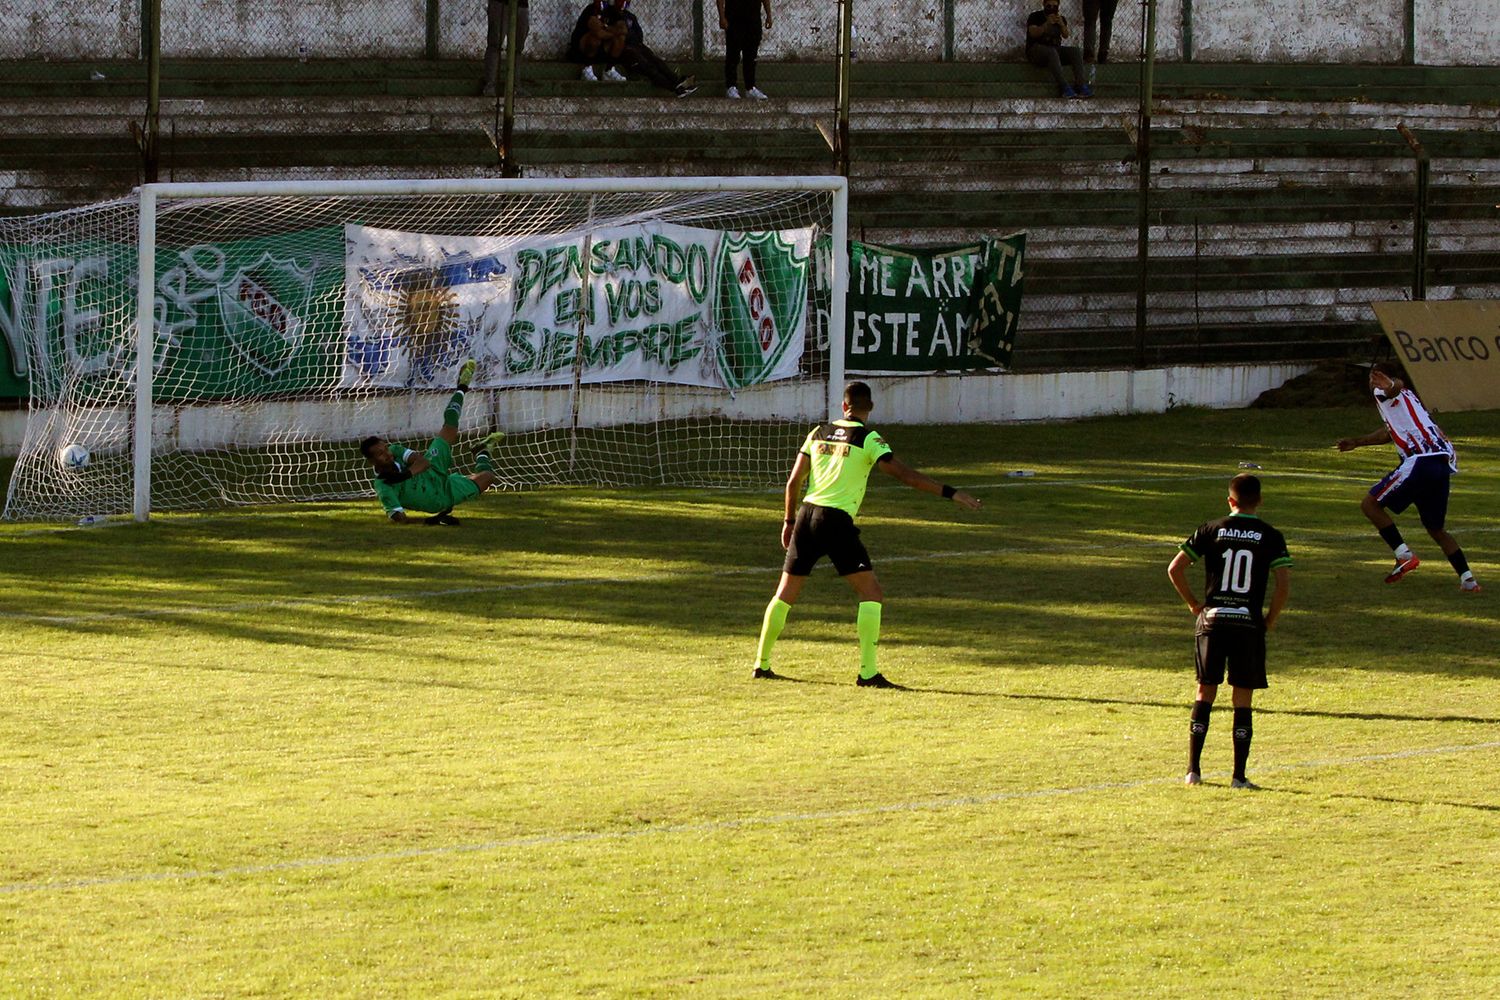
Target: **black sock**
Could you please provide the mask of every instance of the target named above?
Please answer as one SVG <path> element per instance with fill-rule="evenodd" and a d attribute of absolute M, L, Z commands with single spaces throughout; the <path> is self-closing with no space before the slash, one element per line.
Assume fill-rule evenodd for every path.
<path fill-rule="evenodd" d="M 1448 560 L 1455 571 L 1462 577 L 1465 573 L 1469 571 L 1469 566 L 1461 547 L 1452 553 L 1447 555 Z"/>
<path fill-rule="evenodd" d="M 1200 763 L 1202 750 L 1208 729 L 1212 703 L 1205 701 L 1197 701 L 1192 705 L 1190 728 L 1190 739 L 1188 771 L 1192 773 L 1201 773 Z"/>
<path fill-rule="evenodd" d="M 1245 780 L 1245 767 L 1249 755 L 1253 732 L 1252 719 L 1252 707 L 1241 708 L 1237 707 L 1233 709 L 1233 729 L 1232 734 L 1234 758 L 1234 770 L 1233 777 L 1237 780 Z"/>
<path fill-rule="evenodd" d="M 1401 547 L 1404 541 L 1398 527 L 1394 523 L 1385 527 L 1379 529 L 1379 533 L 1382 538 L 1393 551 Z"/>

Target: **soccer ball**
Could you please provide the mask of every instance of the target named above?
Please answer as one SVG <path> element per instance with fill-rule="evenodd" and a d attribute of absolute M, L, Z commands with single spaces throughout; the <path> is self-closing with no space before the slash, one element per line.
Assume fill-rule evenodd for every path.
<path fill-rule="evenodd" d="M 91 455 L 85 447 L 79 444 L 71 444 L 61 449 L 58 453 L 58 461 L 65 469 L 74 470 L 81 470 L 87 468 L 91 460 Z"/>

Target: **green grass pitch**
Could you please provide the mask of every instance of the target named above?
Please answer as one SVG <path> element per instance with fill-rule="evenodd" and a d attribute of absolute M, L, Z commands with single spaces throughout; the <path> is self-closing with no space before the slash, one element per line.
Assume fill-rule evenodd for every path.
<path fill-rule="evenodd" d="M 1333 440 L 1377 425 L 1368 409 L 1202 412 L 1031 426 L 882 429 L 900 456 L 985 500 L 976 516 L 876 476 L 861 523 L 887 595 L 880 667 L 908 691 L 857 689 L 854 604 L 843 582 L 820 569 L 789 619 L 774 665 L 801 683 L 750 681 L 754 637 L 779 569 L 779 496 L 773 491 L 561 490 L 487 496 L 462 509 L 462 529 L 387 526 L 373 502 L 272 507 L 87 529 L 0 524 L 0 997 L 975 996 L 1479 997 L 1500 993 L 1500 604 L 1500 412 L 1442 416 L 1466 467 L 1455 482 L 1449 522 L 1488 592 L 1468 597 L 1412 512 L 1398 519 L 1424 564 L 1397 587 L 1382 585 L 1390 554 L 1356 509 L 1361 493 L 1393 463 L 1389 447 L 1338 455 Z M 1271 639 L 1271 688 L 1259 697 L 1250 774 L 1263 792 L 1231 791 L 1227 690 L 1209 732 L 1203 787 L 1182 787 L 1192 675 L 1191 622 L 1164 574 L 1177 542 L 1224 507 L 1225 485 L 1242 461 L 1263 466 L 1266 518 L 1286 532 L 1295 561 L 1290 610 Z"/>

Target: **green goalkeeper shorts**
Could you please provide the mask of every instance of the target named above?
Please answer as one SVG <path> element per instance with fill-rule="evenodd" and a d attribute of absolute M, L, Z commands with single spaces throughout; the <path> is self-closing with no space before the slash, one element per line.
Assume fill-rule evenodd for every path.
<path fill-rule="evenodd" d="M 480 495 L 481 491 L 477 484 L 469 478 L 460 474 L 455 473 L 448 475 L 448 488 L 452 504 L 456 505 L 464 503 Z"/>

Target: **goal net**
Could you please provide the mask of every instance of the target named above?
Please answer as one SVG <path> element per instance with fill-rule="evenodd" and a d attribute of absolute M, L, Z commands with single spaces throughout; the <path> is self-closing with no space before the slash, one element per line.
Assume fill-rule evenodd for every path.
<path fill-rule="evenodd" d="M 751 486 L 779 483 L 808 423 L 828 418 L 841 391 L 846 187 L 839 178 L 676 178 L 584 181 L 408 181 L 146 186 L 126 200 L 0 223 L 0 328 L 30 385 L 26 431 L 8 490 L 4 517 L 41 519 L 365 496 L 372 490 L 358 440 L 373 434 L 421 451 L 437 432 L 460 365 L 469 356 L 479 362 L 462 417 L 454 471 L 467 471 L 472 445 L 495 429 L 507 433 L 494 461 L 505 488 L 592 485 Z"/>

